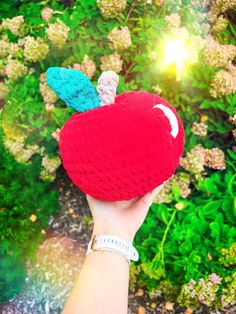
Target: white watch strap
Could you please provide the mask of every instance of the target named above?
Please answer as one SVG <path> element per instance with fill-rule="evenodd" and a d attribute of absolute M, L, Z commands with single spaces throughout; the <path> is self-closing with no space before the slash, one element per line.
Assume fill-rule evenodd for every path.
<path fill-rule="evenodd" d="M 139 260 L 139 256 L 138 252 L 134 247 L 131 242 L 129 242 L 119 237 L 107 234 L 103 234 L 105 235 L 94 235 L 92 239 L 90 241 L 88 245 L 86 256 L 93 250 L 108 250 L 113 251 L 119 253 L 125 257 L 128 260 L 138 261 Z"/>

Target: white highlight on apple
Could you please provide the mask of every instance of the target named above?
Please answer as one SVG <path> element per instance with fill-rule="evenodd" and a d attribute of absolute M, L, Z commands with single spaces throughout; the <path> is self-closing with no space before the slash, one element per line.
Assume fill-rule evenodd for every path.
<path fill-rule="evenodd" d="M 179 128 L 178 121 L 176 117 L 176 116 L 171 109 L 167 107 L 162 104 L 158 104 L 152 107 L 154 108 L 158 108 L 162 110 L 165 115 L 168 119 L 170 123 L 172 129 L 171 134 L 175 139 L 178 134 L 179 130 Z"/>

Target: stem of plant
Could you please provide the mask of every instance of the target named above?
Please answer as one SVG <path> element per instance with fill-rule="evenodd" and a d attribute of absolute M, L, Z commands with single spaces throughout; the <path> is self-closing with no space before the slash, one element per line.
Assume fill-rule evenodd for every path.
<path fill-rule="evenodd" d="M 153 262 L 154 262 L 159 259 L 160 254 L 161 256 L 161 260 L 164 266 L 164 251 L 163 249 L 165 241 L 166 241 L 167 235 L 169 231 L 171 225 L 175 217 L 177 210 L 178 209 L 175 209 L 168 223 L 164 233 L 163 236 L 160 246 L 159 250 L 155 257 L 154 256 Z"/>
<path fill-rule="evenodd" d="M 130 16 L 136 5 L 136 2 L 134 2 L 131 6 L 131 7 L 129 11 L 125 20 L 125 22 L 127 22 Z"/>

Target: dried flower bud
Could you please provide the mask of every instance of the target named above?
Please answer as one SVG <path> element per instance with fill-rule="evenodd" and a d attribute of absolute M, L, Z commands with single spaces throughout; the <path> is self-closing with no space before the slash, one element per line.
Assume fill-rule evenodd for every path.
<path fill-rule="evenodd" d="M 49 24 L 48 28 L 46 30 L 46 34 L 48 38 L 55 46 L 60 48 L 61 47 L 65 44 L 68 38 L 69 28 L 68 26 L 63 23 L 60 19 L 56 19 L 58 20 L 54 23 L 53 24 Z"/>
<path fill-rule="evenodd" d="M 180 160 L 180 164 L 183 168 L 191 173 L 195 174 L 200 173 L 203 171 L 204 171 L 205 159 L 205 150 L 200 144 L 196 146 L 187 153 L 186 157 L 181 157 Z"/>
<path fill-rule="evenodd" d="M 208 125 L 205 124 L 201 122 L 200 123 L 194 122 L 192 125 L 191 130 L 193 134 L 197 135 L 202 137 L 207 135 L 207 133 Z"/>
<path fill-rule="evenodd" d="M 0 100 L 4 99 L 7 94 L 8 94 L 9 90 L 6 84 L 2 82 L 0 82 Z"/>
<path fill-rule="evenodd" d="M 41 15 L 42 19 L 46 21 L 49 21 L 53 15 L 54 12 L 51 8 L 47 7 L 46 7 L 42 10 Z"/>
<path fill-rule="evenodd" d="M 24 18 L 21 14 L 20 16 L 13 17 L 12 19 L 7 18 L 2 21 L 2 25 L 4 29 L 9 29 L 14 35 L 19 36 L 23 36 L 24 32 L 25 25 L 24 24 Z"/>
<path fill-rule="evenodd" d="M 109 33 L 108 38 L 110 42 L 109 44 L 112 49 L 119 50 L 123 50 L 128 49 L 131 45 L 131 37 L 129 28 L 126 26 L 124 27 L 122 27 L 119 29 L 116 27 Z"/>
<path fill-rule="evenodd" d="M 57 168 L 59 167 L 61 163 L 61 159 L 59 157 L 55 157 L 51 158 L 46 155 L 45 155 L 42 160 L 42 165 L 43 169 L 41 171 L 40 176 L 43 180 L 47 180 L 51 181 L 55 179 L 56 173 Z"/>
<path fill-rule="evenodd" d="M 120 56 L 120 55 L 115 53 L 115 54 L 108 55 L 101 57 L 101 63 L 100 67 L 102 71 L 108 71 L 110 70 L 116 72 L 117 74 L 121 72 L 122 68 L 123 62 Z"/>
<path fill-rule="evenodd" d="M 24 56 L 27 61 L 34 62 L 40 61 L 44 59 L 46 59 L 45 58 L 49 51 L 49 48 L 42 38 L 40 38 L 34 39 L 33 37 L 29 36 L 28 35 L 25 39 L 24 50 Z"/>
<path fill-rule="evenodd" d="M 88 55 L 85 55 L 81 63 L 82 64 L 75 64 L 74 63 L 73 68 L 82 72 L 83 73 L 90 79 L 92 78 L 96 69 L 96 65 L 95 64 L 91 59 L 89 59 Z"/>
<path fill-rule="evenodd" d="M 169 28 L 179 28 L 180 26 L 181 21 L 180 17 L 178 13 L 172 13 L 174 14 L 168 15 L 166 16 L 165 19 Z"/>
<path fill-rule="evenodd" d="M 14 59 L 9 58 L 7 61 L 6 72 L 6 74 L 10 80 L 14 81 L 23 76 L 27 73 L 27 67 L 19 61 Z"/>
<path fill-rule="evenodd" d="M 108 18 L 112 18 L 116 17 L 119 13 L 125 9 L 127 1 L 125 0 L 118 0 L 120 1 L 114 0 L 97 0 L 97 4 L 100 9 L 103 16 Z"/>
<path fill-rule="evenodd" d="M 228 94 L 234 93 L 236 90 L 236 76 L 233 76 L 230 72 L 223 70 L 219 70 L 221 71 L 217 72 L 214 78 L 211 83 L 211 87 L 210 94 L 215 98 L 221 97 Z"/>
<path fill-rule="evenodd" d="M 1 46 L 0 53 L 0 58 L 4 58 L 4 57 L 8 56 L 11 44 L 5 39 L 0 39 L 0 48 Z"/>
<path fill-rule="evenodd" d="M 223 151 L 220 149 L 216 147 L 216 148 L 209 149 L 205 149 L 205 157 L 206 165 L 211 168 L 219 170 L 223 170 L 226 169 L 225 159 L 225 155 Z"/>
<path fill-rule="evenodd" d="M 214 39 L 212 36 L 208 36 L 206 44 L 204 50 L 204 59 L 205 63 L 209 66 L 213 66 L 218 67 L 229 65 L 227 64 L 234 59 L 236 55 L 236 47 L 233 45 L 222 45 L 216 41 Z"/>

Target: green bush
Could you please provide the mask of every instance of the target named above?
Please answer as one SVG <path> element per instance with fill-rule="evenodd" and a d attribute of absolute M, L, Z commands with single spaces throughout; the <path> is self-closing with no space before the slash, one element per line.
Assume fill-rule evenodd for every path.
<path fill-rule="evenodd" d="M 152 204 L 148 215 L 145 222 L 135 238 L 135 244 L 141 256 L 141 262 L 140 283 L 146 285 L 150 290 L 155 289 L 160 281 L 164 279 L 168 281 L 172 284 L 181 286 L 193 279 L 197 281 L 209 274 L 215 273 L 223 279 L 233 275 L 235 269 L 231 267 L 236 264 L 236 257 L 232 255 L 231 259 L 222 258 L 222 249 L 228 249 L 235 242 L 236 232 L 235 224 L 236 210 L 236 154 L 230 153 L 232 157 L 228 161 L 227 171 L 212 173 L 209 177 L 198 182 L 198 189 L 189 200 L 184 200 L 179 198 L 180 194 L 173 190 L 173 196 L 174 202 L 168 206 L 164 204 Z"/>
<path fill-rule="evenodd" d="M 56 191 L 51 188 L 49 183 L 45 181 L 39 180 L 40 168 L 40 157 L 36 155 L 32 157 L 32 164 L 26 165 L 17 163 L 13 157 L 4 149 L 2 138 L 3 134 L 2 129 L 0 132 L 0 157 L 1 161 L 0 168 L 0 302 L 5 301 L 14 296 L 21 288 L 25 278 L 25 274 L 26 260 L 33 257 L 36 250 L 45 235 L 41 232 L 48 226 L 49 217 L 59 208 Z"/>

